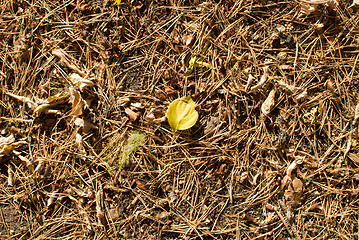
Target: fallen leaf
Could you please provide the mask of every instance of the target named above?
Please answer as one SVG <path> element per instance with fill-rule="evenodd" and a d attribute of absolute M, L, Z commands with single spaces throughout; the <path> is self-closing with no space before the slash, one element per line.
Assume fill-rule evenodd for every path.
<path fill-rule="evenodd" d="M 244 220 L 248 221 L 247 222 L 247 223 L 251 223 L 256 224 L 257 223 L 257 219 L 256 219 L 250 215 L 246 213 L 244 216 Z"/>
<path fill-rule="evenodd" d="M 25 142 L 27 141 L 15 141 L 15 138 L 13 134 L 9 135 L 11 136 L 5 137 L 0 137 L 0 161 L 2 157 L 7 155 L 19 146 L 27 143 Z"/>
<path fill-rule="evenodd" d="M 95 85 L 94 84 L 93 81 L 87 79 L 82 77 L 78 74 L 76 73 L 74 73 L 70 75 L 69 78 L 71 82 L 74 86 L 78 87 L 81 92 L 87 87 L 91 87 Z"/>
<path fill-rule="evenodd" d="M 300 89 L 301 88 L 291 85 L 288 84 L 282 80 L 277 80 L 279 81 L 276 81 L 279 86 L 286 89 L 287 90 L 288 90 L 293 93 L 294 92 Z"/>
<path fill-rule="evenodd" d="M 190 128 L 194 126 L 198 119 L 198 113 L 195 109 L 195 104 L 192 99 L 191 97 L 183 97 L 173 101 L 169 106 L 167 112 L 167 118 L 169 123 L 171 127 L 174 131 L 181 130 L 185 130 Z"/>
<path fill-rule="evenodd" d="M 275 95 L 276 91 L 273 89 L 268 95 L 266 99 L 263 103 L 261 107 L 261 110 L 264 115 L 264 116 L 268 116 L 269 114 L 272 110 L 275 104 Z"/>
<path fill-rule="evenodd" d="M 93 124 L 81 118 L 77 117 L 74 122 L 76 126 L 82 127 L 84 132 L 88 132 L 92 129 L 96 129 L 98 127 Z"/>
<path fill-rule="evenodd" d="M 259 89 L 267 82 L 268 76 L 268 72 L 269 66 L 265 66 L 264 68 L 263 66 L 263 75 L 262 75 L 260 80 L 257 85 L 256 85 L 252 87 L 251 88 L 251 92 L 255 91 Z"/>
<path fill-rule="evenodd" d="M 297 164 L 296 161 L 293 161 L 289 166 L 286 171 L 286 174 L 290 177 L 292 173 L 292 171 L 296 169 L 297 168 Z"/>
<path fill-rule="evenodd" d="M 295 97 L 295 101 L 299 102 L 307 98 L 308 95 L 307 90 L 304 90 L 304 91 Z"/>
<path fill-rule="evenodd" d="M 133 111 L 129 108 L 126 108 L 125 111 L 126 115 L 127 114 L 131 121 L 136 121 L 136 120 L 138 116 L 138 114 Z"/>
<path fill-rule="evenodd" d="M 146 184 L 142 181 L 137 179 L 136 182 L 137 187 L 138 187 L 143 190 L 146 190 L 147 189 Z"/>
<path fill-rule="evenodd" d="M 299 178 L 295 178 L 292 182 L 292 187 L 294 192 L 297 193 L 301 193 L 303 190 L 303 183 Z"/>
<path fill-rule="evenodd" d="M 75 116 L 79 116 L 83 114 L 83 108 L 85 104 L 84 100 L 83 100 L 79 91 L 71 87 L 69 90 L 70 94 L 70 102 L 72 105 L 72 109 L 70 113 L 70 115 Z"/>
<path fill-rule="evenodd" d="M 320 203 L 315 203 L 309 207 L 307 211 L 321 211 L 323 207 L 322 206 Z"/>
<path fill-rule="evenodd" d="M 169 217 L 170 217 L 170 213 L 166 211 L 162 211 L 164 212 L 159 213 L 156 215 L 156 219 L 163 220 Z"/>
<path fill-rule="evenodd" d="M 290 181 L 291 178 L 287 175 L 285 176 L 284 177 L 281 181 L 281 189 L 283 190 L 289 185 Z"/>
<path fill-rule="evenodd" d="M 317 5 L 315 5 L 307 3 L 301 3 L 301 8 L 300 12 L 305 15 L 309 15 L 317 10 Z"/>
<path fill-rule="evenodd" d="M 75 141 L 81 154 L 86 155 L 86 153 L 85 149 L 83 145 L 83 140 L 82 136 L 78 133 L 77 132 L 75 139 Z"/>
<path fill-rule="evenodd" d="M 353 2 L 351 6 L 350 7 L 354 6 L 359 5 L 359 0 L 353 0 Z"/>

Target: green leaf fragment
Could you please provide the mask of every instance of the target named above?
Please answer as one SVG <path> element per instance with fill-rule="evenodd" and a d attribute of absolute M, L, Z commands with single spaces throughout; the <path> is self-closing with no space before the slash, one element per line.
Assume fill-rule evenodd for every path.
<path fill-rule="evenodd" d="M 135 131 L 129 137 L 126 144 L 125 145 L 121 154 L 119 164 L 120 169 L 127 167 L 130 165 L 130 156 L 133 152 L 134 154 L 140 146 L 143 145 L 146 140 L 146 135 L 143 133 Z"/>

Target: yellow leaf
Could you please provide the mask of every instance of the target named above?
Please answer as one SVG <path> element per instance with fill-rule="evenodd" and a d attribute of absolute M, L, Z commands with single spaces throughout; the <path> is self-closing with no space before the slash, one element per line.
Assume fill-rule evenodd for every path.
<path fill-rule="evenodd" d="M 122 0 L 115 0 L 114 6 L 115 5 L 117 5 L 115 4 L 120 5 L 121 1 Z"/>
<path fill-rule="evenodd" d="M 195 104 L 192 99 L 191 97 L 183 97 L 173 101 L 169 106 L 167 112 L 167 118 L 170 125 L 172 129 L 176 131 L 179 130 L 185 130 L 190 128 L 195 125 L 198 119 L 198 113 L 195 109 Z"/>

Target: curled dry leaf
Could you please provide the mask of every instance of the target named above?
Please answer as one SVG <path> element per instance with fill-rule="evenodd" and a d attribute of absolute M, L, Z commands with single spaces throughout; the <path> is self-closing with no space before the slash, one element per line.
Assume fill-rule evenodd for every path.
<path fill-rule="evenodd" d="M 301 3 L 301 8 L 300 12 L 305 15 L 309 15 L 317 10 L 317 5 L 315 5 L 307 3 Z"/>
<path fill-rule="evenodd" d="M 287 200 L 290 205 L 297 206 L 300 204 L 302 195 L 303 193 L 303 182 L 298 178 L 294 178 L 285 191 L 284 195 L 286 200 Z"/>
<path fill-rule="evenodd" d="M 323 208 L 321 204 L 319 203 L 315 203 L 309 207 L 307 211 L 322 211 Z"/>
<path fill-rule="evenodd" d="M 98 127 L 93 124 L 81 118 L 77 117 L 74 122 L 76 126 L 82 127 L 84 132 L 88 132 L 92 129 L 98 129 L 96 128 Z"/>
<path fill-rule="evenodd" d="M 318 5 L 322 4 L 326 4 L 329 7 L 333 9 L 339 5 L 339 4 L 338 0 L 301 0 L 301 13 L 305 15 L 308 15 L 314 12 L 318 9 Z M 355 1 L 357 0 L 353 0 Z"/>
<path fill-rule="evenodd" d="M 74 86 L 78 87 L 81 92 L 87 87 L 91 87 L 95 85 L 94 84 L 93 81 L 87 79 L 80 76 L 79 74 L 74 73 L 70 75 L 69 78 L 71 82 Z"/>
<path fill-rule="evenodd" d="M 34 113 L 53 113 L 61 115 L 62 114 L 60 110 L 58 110 L 52 109 L 68 101 L 69 95 L 68 93 L 59 93 L 54 96 L 48 98 L 44 100 L 42 99 L 38 99 L 37 102 L 41 102 L 41 103 L 34 111 Z"/>
<path fill-rule="evenodd" d="M 249 89 L 251 84 L 252 84 L 252 83 L 254 79 L 253 75 L 251 74 L 248 75 L 248 80 L 246 85 L 245 88 L 245 92 L 248 92 Z"/>
<path fill-rule="evenodd" d="M 269 66 L 265 66 L 264 68 L 263 66 L 263 75 L 262 75 L 260 80 L 257 85 L 256 85 L 252 87 L 251 88 L 251 92 L 255 91 L 261 88 L 262 88 L 263 85 L 267 82 L 268 76 L 268 72 Z"/>
<path fill-rule="evenodd" d="M 15 138 L 13 134 L 7 137 L 0 137 L 0 161 L 2 157 L 7 155 L 19 146 L 28 143 L 25 141 L 15 141 Z"/>
<path fill-rule="evenodd" d="M 131 108 L 127 108 L 126 107 L 125 112 L 128 116 L 131 121 L 136 121 L 136 120 L 138 116 L 138 114 L 130 109 Z"/>
<path fill-rule="evenodd" d="M 78 133 L 76 135 L 75 141 L 81 154 L 86 155 L 86 153 L 85 149 L 83 145 L 83 140 L 82 136 Z"/>
<path fill-rule="evenodd" d="M 304 90 L 303 92 L 298 95 L 294 98 L 296 102 L 298 102 L 302 101 L 306 99 L 308 95 L 307 90 Z"/>
<path fill-rule="evenodd" d="M 283 179 L 281 181 L 281 189 L 283 190 L 289 185 L 290 181 L 291 178 L 287 175 L 285 175 Z"/>
<path fill-rule="evenodd" d="M 279 85 L 279 86 L 284 88 L 288 90 L 293 93 L 294 92 L 298 90 L 300 90 L 300 88 L 292 85 L 287 84 L 287 83 L 282 80 L 279 80 L 275 82 Z"/>
<path fill-rule="evenodd" d="M 286 174 L 289 176 L 291 176 L 293 169 L 294 171 L 297 167 L 297 165 L 296 161 L 293 161 L 289 166 L 286 171 Z"/>
<path fill-rule="evenodd" d="M 55 201 L 57 199 L 59 190 L 54 190 L 56 191 L 52 191 L 49 195 L 49 199 L 47 200 L 47 204 L 46 206 L 48 207 L 52 205 Z"/>
<path fill-rule="evenodd" d="M 299 178 L 295 178 L 292 182 L 292 187 L 294 192 L 297 193 L 301 193 L 303 190 L 303 183 Z"/>
<path fill-rule="evenodd" d="M 353 0 L 353 2 L 351 6 L 349 7 L 351 7 L 359 5 L 359 0 Z"/>
<path fill-rule="evenodd" d="M 35 169 L 34 172 L 34 174 L 41 174 L 39 173 L 43 170 L 45 163 L 46 160 L 44 158 L 40 158 L 37 160 L 38 164 Z"/>
<path fill-rule="evenodd" d="M 272 110 L 275 104 L 275 95 L 276 91 L 274 89 L 272 90 L 271 90 L 266 99 L 263 103 L 261 107 L 261 110 L 264 116 L 268 116 L 269 114 Z"/>
<path fill-rule="evenodd" d="M 165 122 L 167 118 L 165 117 L 167 116 L 162 116 L 164 117 L 158 118 L 153 120 L 154 123 L 161 123 Z"/>
<path fill-rule="evenodd" d="M 155 116 L 153 112 L 151 112 L 145 116 L 145 120 L 149 122 L 151 122 L 155 120 Z"/>
<path fill-rule="evenodd" d="M 77 116 L 79 116 L 83 114 L 83 108 L 85 104 L 85 103 L 81 96 L 80 92 L 71 87 L 69 90 L 70 94 L 70 102 L 72 105 L 72 111 L 71 109 L 70 115 Z"/>

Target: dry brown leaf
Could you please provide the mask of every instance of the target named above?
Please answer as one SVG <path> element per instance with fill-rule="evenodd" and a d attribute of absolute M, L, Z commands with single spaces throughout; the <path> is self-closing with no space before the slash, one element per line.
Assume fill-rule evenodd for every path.
<path fill-rule="evenodd" d="M 34 172 L 34 174 L 40 174 L 40 173 L 43 169 L 45 164 L 45 160 L 44 158 L 40 158 L 37 160 L 38 164 L 35 169 Z"/>
<path fill-rule="evenodd" d="M 26 103 L 30 109 L 35 110 L 38 106 L 39 105 L 30 99 L 31 98 L 16 95 L 11 93 L 5 93 L 8 95 L 18 100 L 19 101 Z"/>
<path fill-rule="evenodd" d="M 295 97 L 295 101 L 299 102 L 307 98 L 308 95 L 307 90 L 304 90 L 304 91 Z"/>
<path fill-rule="evenodd" d="M 358 5 L 359 5 L 359 0 L 353 0 L 353 2 L 351 6 L 349 7 L 352 7 Z"/>
<path fill-rule="evenodd" d="M 70 75 L 69 78 L 71 82 L 74 86 L 78 87 L 81 92 L 87 87 L 91 87 L 95 85 L 94 84 L 93 81 L 92 81 L 80 76 L 79 74 L 75 73 L 74 73 Z"/>
<path fill-rule="evenodd" d="M 158 118 L 153 120 L 154 123 L 162 123 L 166 121 L 166 116 L 162 116 L 164 117 Z"/>
<path fill-rule="evenodd" d="M 75 141 L 78 147 L 81 154 L 86 155 L 86 153 L 85 149 L 83 145 L 83 140 L 82 136 L 78 133 L 77 132 L 75 139 Z"/>
<path fill-rule="evenodd" d="M 133 111 L 129 108 L 126 108 L 125 111 L 128 116 L 129 117 L 131 121 L 136 121 L 136 120 L 138 116 L 138 114 Z"/>
<path fill-rule="evenodd" d="M 11 136 L 5 137 L 0 137 L 0 161 L 2 157 L 9 154 L 11 152 L 17 147 L 19 146 L 28 143 L 25 141 L 15 141 L 15 138 L 13 134 L 9 135 Z"/>
<path fill-rule="evenodd" d="M 248 92 L 249 89 L 251 84 L 252 84 L 252 83 L 254 79 L 253 75 L 251 74 L 248 75 L 248 80 L 246 86 L 245 84 L 245 88 L 244 91 L 247 92 Z"/>
<path fill-rule="evenodd" d="M 83 108 L 85 104 L 84 100 L 83 100 L 81 95 L 79 91 L 75 90 L 74 88 L 70 88 L 69 90 L 70 94 L 70 102 L 72 105 L 72 109 L 70 115 L 77 116 L 79 116 L 83 114 Z"/>
<path fill-rule="evenodd" d="M 305 15 L 308 15 L 314 12 L 318 9 L 318 5 L 322 4 L 326 4 L 329 7 L 333 9 L 339 5 L 339 4 L 338 0 L 301 0 L 301 13 Z M 355 1 L 357 0 L 353 0 Z"/>
<path fill-rule="evenodd" d="M 309 207 L 307 211 L 321 211 L 323 208 L 321 204 L 319 203 L 315 203 Z"/>
<path fill-rule="evenodd" d="M 298 178 L 294 178 L 292 182 L 292 187 L 294 192 L 297 193 L 301 193 L 303 190 L 303 182 Z"/>
<path fill-rule="evenodd" d="M 274 89 L 272 90 L 271 90 L 266 99 L 263 103 L 261 107 L 261 110 L 264 116 L 268 116 L 269 114 L 272 110 L 275 104 L 275 95 L 276 91 Z"/>
<path fill-rule="evenodd" d="M 66 53 L 61 49 L 54 49 L 52 52 L 53 55 L 59 57 L 61 62 L 69 68 L 73 70 L 79 74 L 79 75 L 84 76 L 85 76 L 85 73 L 80 70 L 77 66 L 70 62 L 70 61 L 66 55 Z"/>
<path fill-rule="evenodd" d="M 268 78 L 268 72 L 269 66 L 265 66 L 264 68 L 263 66 L 263 75 L 262 75 L 260 80 L 257 85 L 256 85 L 252 87 L 251 88 L 251 92 L 252 92 L 261 88 L 266 82 Z"/>
<path fill-rule="evenodd" d="M 296 161 L 293 161 L 288 167 L 286 171 L 286 174 L 290 177 L 292 173 L 292 171 L 296 169 L 297 168 L 297 164 Z"/>
<path fill-rule="evenodd" d="M 96 129 L 98 127 L 93 124 L 81 118 L 77 117 L 74 122 L 76 126 L 82 127 L 84 132 L 88 132 L 92 129 Z"/>
<path fill-rule="evenodd" d="M 301 8 L 300 12 L 305 15 L 308 15 L 316 11 L 317 9 L 317 5 L 310 4 L 306 3 L 301 3 Z"/>
<path fill-rule="evenodd" d="M 284 196 L 287 201 L 289 205 L 297 206 L 300 204 L 303 192 L 303 182 L 298 178 L 294 178 L 292 182 L 290 183 L 288 187 L 285 191 Z"/>
<path fill-rule="evenodd" d="M 183 43 L 188 46 L 192 43 L 193 39 L 193 36 L 191 35 L 184 35 L 182 38 Z"/>
<path fill-rule="evenodd" d="M 300 90 L 300 88 L 292 85 L 287 84 L 287 83 L 282 80 L 277 80 L 279 81 L 276 81 L 279 86 L 284 88 L 288 90 L 293 93 L 294 92 L 298 90 Z"/>
<path fill-rule="evenodd" d="M 287 175 L 285 176 L 284 177 L 281 181 L 281 188 L 282 190 L 286 188 L 290 182 L 291 178 Z"/>

